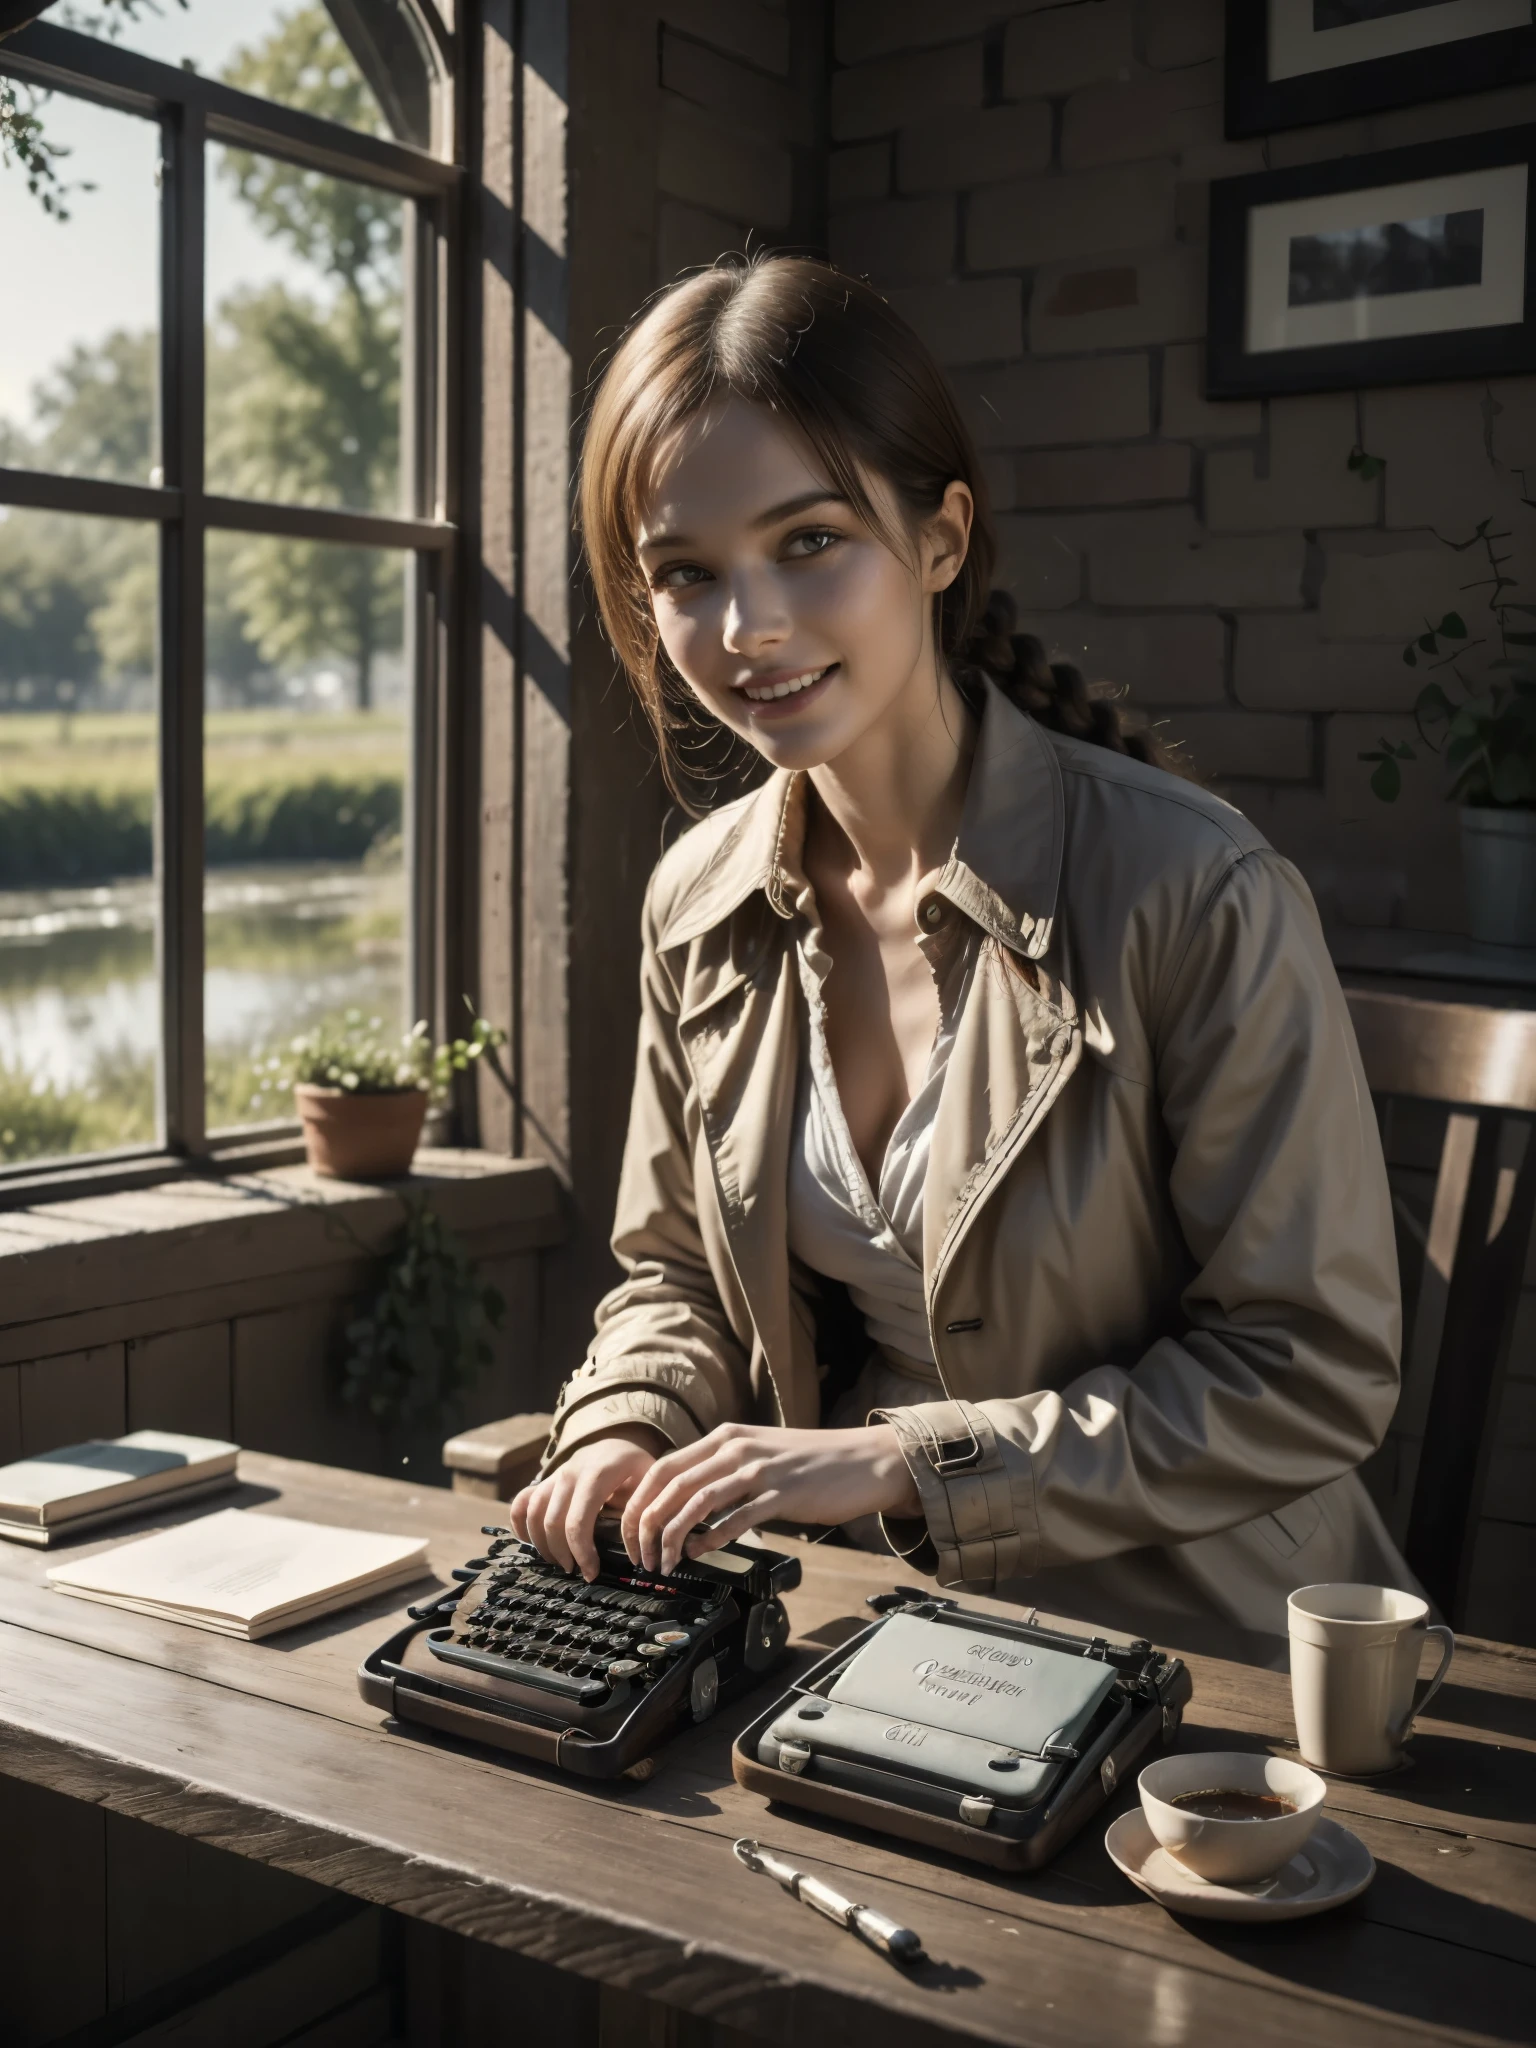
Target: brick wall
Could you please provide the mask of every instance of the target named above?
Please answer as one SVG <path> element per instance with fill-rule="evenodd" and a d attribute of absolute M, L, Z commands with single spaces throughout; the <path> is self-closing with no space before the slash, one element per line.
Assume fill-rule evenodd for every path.
<path fill-rule="evenodd" d="M 818 247 L 824 242 L 825 110 L 827 87 L 827 12 L 822 0 L 662 0 L 658 47 L 660 122 L 658 153 L 657 280 L 662 283 L 729 250 L 751 247 Z"/>
<path fill-rule="evenodd" d="M 1527 121 L 1536 116 L 1536 88 L 1520 88 L 1237 145 L 1223 140 L 1221 0 L 850 0 L 837 0 L 830 100 L 830 247 L 835 258 L 883 286 L 947 365 L 984 452 L 1002 536 L 1003 572 L 1033 628 L 1053 648 L 1121 685 L 1306 873 L 1331 917 L 1455 932 L 1463 927 L 1457 818 L 1426 771 L 1391 810 L 1371 797 L 1358 753 L 1381 737 L 1408 738 L 1416 679 L 1400 652 L 1426 612 L 1476 605 L 1467 560 L 1440 544 L 1494 513 L 1522 548 L 1534 531 L 1518 472 L 1536 464 L 1536 379 L 1211 404 L 1201 397 L 1208 187 L 1212 178 Z M 1346 467 L 1356 442 L 1387 462 L 1384 477 L 1364 483 Z"/>

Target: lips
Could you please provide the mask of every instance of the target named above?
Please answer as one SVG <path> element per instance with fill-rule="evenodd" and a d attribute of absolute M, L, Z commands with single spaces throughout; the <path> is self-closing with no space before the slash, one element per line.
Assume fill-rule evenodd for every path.
<path fill-rule="evenodd" d="M 789 674 L 779 673 L 739 686 L 740 693 L 755 705 L 775 704 L 798 697 L 825 681 L 839 664 L 834 663 Z"/>

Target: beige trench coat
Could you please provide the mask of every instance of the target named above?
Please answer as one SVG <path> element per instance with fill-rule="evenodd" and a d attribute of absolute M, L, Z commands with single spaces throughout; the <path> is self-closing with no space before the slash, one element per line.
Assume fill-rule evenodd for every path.
<path fill-rule="evenodd" d="M 1332 1577 L 1412 1584 L 1354 1470 L 1381 1440 L 1397 1398 L 1400 1308 L 1393 1227 L 1379 1138 L 1345 1006 L 1305 884 L 1238 811 L 1192 785 L 1103 749 L 1049 733 L 990 690 L 955 851 L 917 911 L 920 935 L 968 918 L 985 934 L 937 1111 L 925 1198 L 924 1281 L 942 1398 L 890 1410 L 927 1520 L 887 1530 L 895 1545 L 941 1580 L 1178 1643 L 1274 1659 L 1289 1589 Z M 600 1305 L 591 1353 L 561 1392 L 545 1470 L 594 1433 L 640 1420 L 679 1447 L 733 1418 L 809 1427 L 822 1418 L 815 1279 L 787 1250 L 787 1171 L 802 1003 L 789 924 L 804 779 L 783 773 L 687 833 L 660 861 L 646 899 L 638 1066 L 612 1245 L 626 1276 Z"/>

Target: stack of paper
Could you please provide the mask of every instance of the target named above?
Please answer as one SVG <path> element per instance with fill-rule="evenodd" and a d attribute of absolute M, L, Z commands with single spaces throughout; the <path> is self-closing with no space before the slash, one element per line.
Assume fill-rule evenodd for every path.
<path fill-rule="evenodd" d="M 153 1430 L 141 1430 L 116 1440 L 94 1440 L 58 1449 L 0 1467 L 0 1537 L 44 1546 L 135 1512 L 171 1494 L 182 1501 L 236 1484 L 236 1444 Z"/>
<path fill-rule="evenodd" d="M 62 1592 L 252 1641 L 426 1576 L 426 1539 L 357 1531 L 256 1512 L 227 1509 L 80 1561 L 50 1568 L 47 1581 Z"/>

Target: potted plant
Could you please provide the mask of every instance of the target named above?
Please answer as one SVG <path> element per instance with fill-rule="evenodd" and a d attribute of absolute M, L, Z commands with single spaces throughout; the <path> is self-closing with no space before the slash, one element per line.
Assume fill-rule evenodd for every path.
<path fill-rule="evenodd" d="M 1450 774 L 1448 796 L 1459 805 L 1469 932 L 1475 940 L 1504 945 L 1536 946 L 1536 631 L 1512 629 L 1511 617 L 1536 618 L 1536 607 L 1509 600 L 1516 581 L 1502 573 L 1509 558 L 1496 551 L 1509 534 L 1492 532 L 1492 520 L 1484 520 L 1466 542 L 1448 544 L 1459 552 L 1478 547 L 1484 553 L 1490 576 L 1468 588 L 1486 588 L 1498 651 L 1491 660 L 1469 667 L 1473 650 L 1496 643 L 1472 636 L 1462 615 L 1453 611 L 1432 622 L 1403 651 L 1409 667 L 1429 666 L 1434 676 L 1415 697 L 1414 714 L 1420 738 L 1429 751 L 1442 755 Z M 1402 787 L 1401 764 L 1418 758 L 1413 744 L 1385 739 L 1358 758 L 1374 764 L 1370 782 L 1375 795 L 1394 802 Z"/>
<path fill-rule="evenodd" d="M 429 1104 L 445 1097 L 453 1075 L 489 1053 L 495 1067 L 495 1049 L 505 1042 L 505 1033 L 474 1015 L 469 1037 L 434 1045 L 424 1020 L 396 1041 L 383 1037 L 381 1021 L 351 1009 L 339 1022 L 326 1022 L 292 1039 L 286 1053 L 256 1063 L 261 1085 L 253 1106 L 261 1107 L 268 1087 L 291 1088 L 304 1133 L 308 1162 L 316 1173 L 347 1180 L 390 1179 L 408 1174 Z"/>

